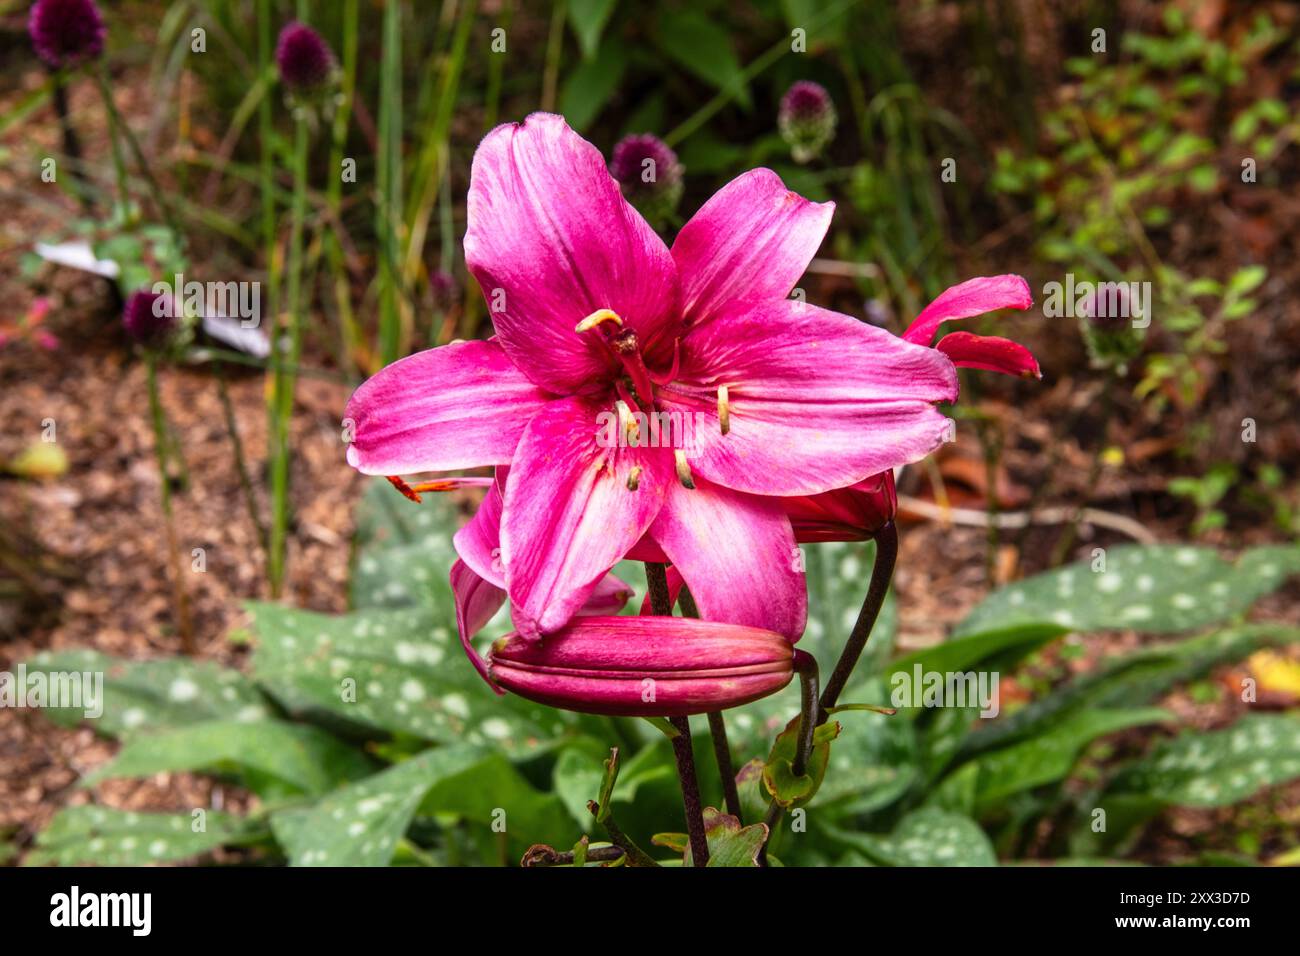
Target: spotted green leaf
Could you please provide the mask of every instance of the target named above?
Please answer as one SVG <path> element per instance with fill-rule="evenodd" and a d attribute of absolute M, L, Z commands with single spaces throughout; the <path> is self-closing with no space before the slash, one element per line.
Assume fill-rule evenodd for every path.
<path fill-rule="evenodd" d="M 991 842 L 978 823 L 966 816 L 932 808 L 912 812 L 902 819 L 892 833 L 885 835 L 860 834 L 830 827 L 830 833 L 836 840 L 861 853 L 877 865 L 894 866 L 996 866 L 997 859 Z"/>
<path fill-rule="evenodd" d="M 1030 578 L 997 590 L 974 609 L 956 630 L 956 636 L 968 636 L 1017 628 L 1042 629 L 1050 633 L 1128 629 L 1157 633 L 1174 633 L 1219 623 L 1247 610 L 1255 600 L 1279 587 L 1289 575 L 1300 572 L 1300 547 L 1261 547 L 1246 552 L 1234 563 L 1221 559 L 1213 549 L 1186 545 L 1124 545 L 1105 550 L 1104 555 Z"/>
<path fill-rule="evenodd" d="M 133 866 L 190 859 L 224 845 L 235 845 L 253 842 L 266 836 L 266 825 L 213 810 L 203 810 L 192 813 L 140 813 L 90 805 L 63 808 L 37 836 L 35 846 L 23 861 L 30 866 L 57 865 Z"/>
<path fill-rule="evenodd" d="M 83 707 L 44 708 L 44 714 L 62 725 L 72 725 L 87 718 L 97 732 L 116 738 L 128 738 L 136 735 L 213 719 L 253 722 L 267 719 L 271 715 L 263 696 L 249 679 L 237 671 L 208 662 L 175 658 L 133 661 L 115 658 L 90 650 L 40 653 L 24 665 L 29 682 L 39 672 L 47 681 L 65 679 L 73 674 L 90 675 L 81 679 L 83 688 L 92 688 L 96 674 L 102 675 L 102 715 L 89 717 L 100 707 L 87 708 L 88 698 L 82 700 Z"/>
<path fill-rule="evenodd" d="M 88 785 L 106 779 L 149 776 L 155 773 L 191 770 L 240 771 L 257 790 L 265 789 L 278 794 L 286 791 L 310 794 L 322 793 L 346 780 L 359 778 L 373 769 L 373 764 L 360 752 L 319 728 L 272 720 L 250 723 L 217 720 L 184 726 L 155 734 L 135 736 L 126 742 L 114 759 L 86 778 Z M 284 787 L 269 787 L 265 781 L 276 781 Z"/>
<path fill-rule="evenodd" d="M 252 663 L 253 675 L 293 712 L 323 711 L 358 725 L 445 743 L 490 743 L 513 756 L 529 753 L 563 735 L 574 724 L 574 716 L 515 697 L 495 695 L 472 668 L 453 633 L 454 621 L 434 617 L 425 608 L 367 609 L 340 616 L 323 615 L 267 603 L 253 603 L 250 607 L 258 640 Z"/>
<path fill-rule="evenodd" d="M 1140 795 L 1175 805 L 1207 807 L 1224 806 L 1250 797 L 1258 790 L 1300 777 L 1300 714 L 1249 715 L 1227 729 L 1209 733 L 1190 730 L 1154 748 L 1152 752 L 1121 771 L 1107 789 L 1106 796 Z"/>
<path fill-rule="evenodd" d="M 488 748 L 468 744 L 429 750 L 359 782 L 333 792 L 311 808 L 286 810 L 273 813 L 270 821 L 276 837 L 295 866 L 386 866 L 390 861 L 399 840 L 403 837 L 420 803 L 438 781 L 458 777 L 488 759 Z"/>
<path fill-rule="evenodd" d="M 736 817 L 723 813 L 712 807 L 706 807 L 703 811 L 703 819 L 709 854 L 708 867 L 758 867 L 758 854 L 768 835 L 767 824 L 757 823 L 742 827 L 740 821 Z M 685 849 L 684 866 L 691 866 L 693 861 L 688 844 Z"/>

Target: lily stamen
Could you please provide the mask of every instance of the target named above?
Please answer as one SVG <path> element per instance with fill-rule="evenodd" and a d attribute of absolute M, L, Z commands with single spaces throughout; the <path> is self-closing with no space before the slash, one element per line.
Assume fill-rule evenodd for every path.
<path fill-rule="evenodd" d="M 727 385 L 721 385 L 718 389 L 717 398 L 718 413 L 721 435 L 729 434 L 730 426 L 729 392 Z"/>
<path fill-rule="evenodd" d="M 607 307 L 595 311 L 575 325 L 575 332 L 581 333 L 586 332 L 606 322 L 612 322 L 621 327 L 623 323 L 621 317 Z"/>
<path fill-rule="evenodd" d="M 691 490 L 695 490 L 695 485 L 692 473 L 684 451 L 677 448 L 674 452 L 674 457 L 677 477 L 684 487 Z"/>

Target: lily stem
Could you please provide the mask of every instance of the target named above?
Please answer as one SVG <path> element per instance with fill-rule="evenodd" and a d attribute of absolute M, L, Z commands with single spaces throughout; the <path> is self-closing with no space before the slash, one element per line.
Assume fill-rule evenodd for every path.
<path fill-rule="evenodd" d="M 815 728 L 824 721 L 825 715 L 819 711 L 818 693 L 819 685 L 819 670 L 815 658 L 803 650 L 794 650 L 794 668 L 800 678 L 801 698 L 801 709 L 799 733 L 795 755 L 791 765 L 793 776 L 800 777 L 806 773 L 808 760 L 812 751 Z"/>
<path fill-rule="evenodd" d="M 837 703 L 855 668 L 871 633 L 888 590 L 897 558 L 898 541 L 897 530 L 893 522 L 888 522 L 876 535 L 876 554 L 869 589 L 853 629 L 821 694 L 817 726 L 825 721 L 827 711 Z"/>
<path fill-rule="evenodd" d="M 696 867 L 706 866 L 708 861 L 707 839 L 704 828 L 700 792 L 695 764 L 688 717 L 669 717 L 669 720 L 679 734 L 672 741 L 683 796 L 686 821 L 693 862 Z M 648 590 L 654 614 L 658 616 L 671 616 L 672 603 L 668 586 L 665 564 L 645 561 Z"/>

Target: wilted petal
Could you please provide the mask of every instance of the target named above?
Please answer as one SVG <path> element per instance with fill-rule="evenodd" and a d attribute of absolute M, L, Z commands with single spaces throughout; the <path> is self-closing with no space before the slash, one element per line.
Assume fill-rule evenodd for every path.
<path fill-rule="evenodd" d="M 564 629 L 538 642 L 513 633 L 494 644 L 489 657 L 489 672 L 494 681 L 511 692 L 546 705 L 587 713 L 628 716 L 685 716 L 739 706 L 768 695 L 789 684 L 793 671 L 793 648 L 783 636 L 763 629 L 674 617 L 593 617 L 576 619 Z"/>
<path fill-rule="evenodd" d="M 633 587 L 612 574 L 606 574 L 591 593 L 582 607 L 577 613 L 581 615 L 596 616 L 615 614 L 622 610 L 634 593 Z"/>
<path fill-rule="evenodd" d="M 947 289 L 925 308 L 901 336 L 909 342 L 928 345 L 941 324 L 946 321 L 971 317 L 1002 308 L 1027 309 L 1033 305 L 1032 294 L 1026 281 L 1018 275 L 1006 274 L 998 276 L 973 278 Z"/>
<path fill-rule="evenodd" d="M 887 471 L 848 487 L 834 490 L 811 496 L 794 496 L 779 499 L 784 507 L 792 525 L 796 541 L 803 543 L 868 540 L 876 535 L 885 524 L 895 517 L 897 502 L 893 472 Z"/>
<path fill-rule="evenodd" d="M 585 391 L 608 381 L 616 365 L 598 336 L 575 333 L 576 324 L 599 309 L 611 309 L 635 331 L 653 366 L 670 355 L 679 320 L 676 272 L 671 255 L 661 239 L 623 198 L 599 151 L 574 132 L 560 116 L 536 112 L 522 123 L 499 126 L 485 137 L 474 156 L 468 200 L 468 226 L 464 244 L 467 265 L 482 287 L 502 346 L 519 368 L 537 384 L 563 394 Z"/>
<path fill-rule="evenodd" d="M 681 283 L 682 311 L 688 323 L 698 323 L 713 318 L 733 302 L 785 298 L 800 279 L 824 238 L 834 212 L 834 203 L 813 203 L 786 189 L 778 175 L 767 169 L 754 169 L 732 180 L 703 205 L 679 233 L 671 249 Z"/>
<path fill-rule="evenodd" d="M 667 481 L 673 480 L 672 458 L 666 449 L 602 448 L 597 443 L 599 405 L 577 398 L 556 401 L 532 422 L 521 439 L 506 482 L 501 540 L 502 554 L 516 625 L 529 638 L 561 628 L 586 600 L 603 576 L 643 535 L 660 509 Z M 640 468 L 635 491 L 628 487 L 633 468 Z"/>
<path fill-rule="evenodd" d="M 385 367 L 358 388 L 348 402 L 344 417 L 352 423 L 353 439 L 346 452 L 349 464 L 366 474 L 393 475 L 439 471 L 508 463 L 530 418 L 547 403 L 549 397 L 514 367 L 495 340 L 457 343 L 418 353 Z"/>
<path fill-rule="evenodd" d="M 650 530 L 689 588 L 704 620 L 761 627 L 778 632 L 794 643 L 802 635 L 806 621 L 807 593 L 794 536 L 780 499 L 764 498 L 732 491 L 696 477 L 694 489 L 686 489 L 679 483 L 669 483 L 663 507 Z"/>
<path fill-rule="evenodd" d="M 994 371 L 1019 377 L 1041 378 L 1041 372 L 1035 357 L 1023 346 L 1006 338 L 991 336 L 983 336 L 961 331 L 948 333 L 940 339 L 935 348 L 945 354 L 956 366 Z"/>
<path fill-rule="evenodd" d="M 786 299 L 728 309 L 719 320 L 692 328 L 683 341 L 681 376 L 659 393 L 665 406 L 681 414 L 694 414 L 687 457 L 695 474 L 732 489 L 762 495 L 807 495 L 845 486 L 925 456 L 941 443 L 950 423 L 932 404 L 957 397 L 956 369 L 943 355 L 841 314 Z M 726 386 L 729 432 L 722 435 L 718 387 Z"/>

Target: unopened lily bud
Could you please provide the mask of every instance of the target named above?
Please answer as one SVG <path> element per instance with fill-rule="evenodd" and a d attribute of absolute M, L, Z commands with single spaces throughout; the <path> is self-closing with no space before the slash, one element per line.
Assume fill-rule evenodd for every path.
<path fill-rule="evenodd" d="M 795 162 L 804 163 L 818 156 L 833 137 L 837 122 L 837 115 L 832 101 L 826 89 L 819 84 L 809 81 L 798 81 L 791 86 L 781 101 L 778 116 L 778 128 L 783 138 L 791 148 Z"/>
<path fill-rule="evenodd" d="M 279 34 L 275 56 L 281 81 L 291 92 L 301 94 L 317 91 L 327 85 L 333 74 L 335 62 L 329 46 L 320 34 L 305 24 L 294 21 L 286 25 Z"/>
<path fill-rule="evenodd" d="M 97 58 L 102 54 L 106 31 L 102 17 L 94 0 L 38 0 L 31 8 L 28 23 L 29 32 L 37 55 L 50 66 L 56 68 L 73 65 Z"/>
<path fill-rule="evenodd" d="M 793 647 L 785 637 L 765 629 L 686 618 L 621 616 L 577 618 L 562 630 L 534 641 L 513 633 L 494 643 L 487 666 L 492 680 L 501 688 L 536 702 L 571 711 L 616 716 L 686 716 L 739 706 L 772 694 L 790 682 L 793 672 Z"/>
<path fill-rule="evenodd" d="M 610 165 L 610 173 L 618 182 L 625 198 L 656 228 L 663 226 L 676 210 L 683 192 L 683 168 L 679 162 L 676 153 L 661 140 L 650 134 L 625 136 L 614 148 Z"/>
<path fill-rule="evenodd" d="M 123 326 L 129 338 L 134 342 L 145 347 L 156 348 L 164 346 L 179 324 L 175 315 L 174 302 L 169 295 L 141 288 L 133 293 L 126 302 L 123 314 Z"/>
<path fill-rule="evenodd" d="M 814 495 L 782 498 L 798 544 L 834 541 L 861 541 L 871 539 L 896 516 L 897 501 L 893 472 L 887 471 L 851 486 Z"/>

